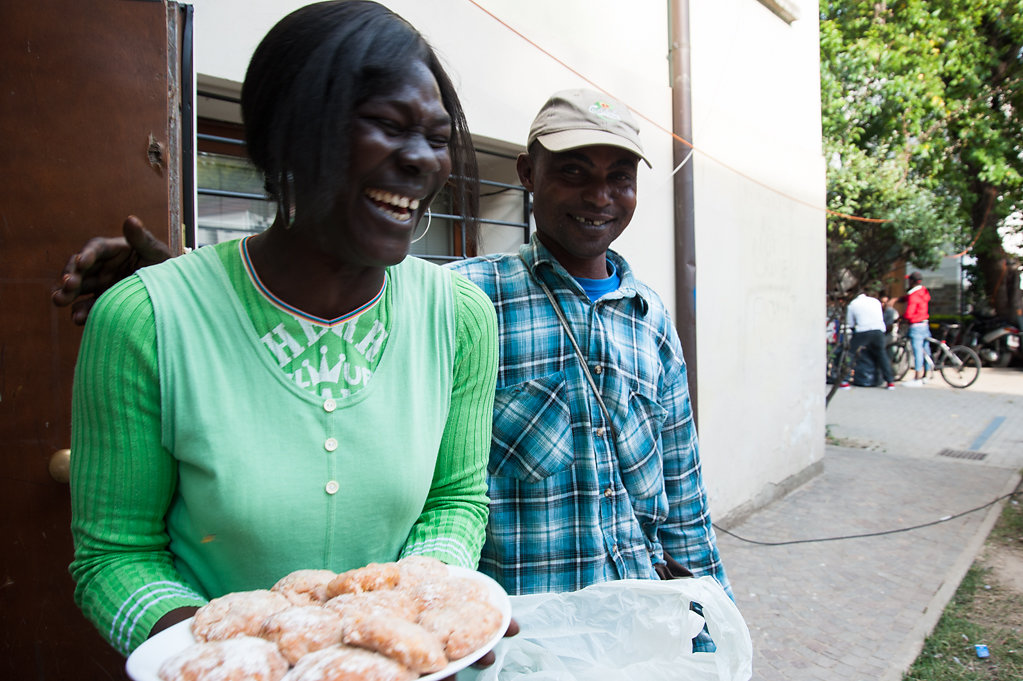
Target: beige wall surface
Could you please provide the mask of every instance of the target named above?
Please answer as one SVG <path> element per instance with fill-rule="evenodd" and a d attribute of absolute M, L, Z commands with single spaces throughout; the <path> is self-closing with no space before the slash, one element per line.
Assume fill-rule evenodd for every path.
<path fill-rule="evenodd" d="M 691 25 L 693 62 L 692 84 L 697 256 L 697 322 L 700 381 L 699 416 L 708 490 L 717 507 L 727 512 L 762 499 L 824 456 L 823 345 L 825 282 L 825 173 L 821 143 L 817 1 L 797 3 L 800 18 L 789 25 L 761 4 L 745 0 L 719 0 L 714 3 L 693 2 Z"/>

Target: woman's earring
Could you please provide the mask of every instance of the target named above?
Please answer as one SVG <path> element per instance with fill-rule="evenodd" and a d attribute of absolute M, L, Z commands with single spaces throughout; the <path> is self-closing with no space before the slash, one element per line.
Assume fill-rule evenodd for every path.
<path fill-rule="evenodd" d="M 285 229 L 290 229 L 293 227 L 296 213 L 296 208 L 294 200 L 293 185 L 293 176 L 291 172 L 287 172 L 282 194 L 282 200 L 279 205 L 279 209 L 282 215 Z"/>
<path fill-rule="evenodd" d="M 426 213 L 427 223 L 426 227 L 423 232 L 419 237 L 414 238 L 411 242 L 413 244 L 424 238 L 429 230 L 432 220 L 432 213 L 429 206 Z"/>
<path fill-rule="evenodd" d="M 289 230 L 293 227 L 296 211 L 295 205 L 290 204 L 287 211 L 287 215 L 284 220 L 284 228 Z"/>

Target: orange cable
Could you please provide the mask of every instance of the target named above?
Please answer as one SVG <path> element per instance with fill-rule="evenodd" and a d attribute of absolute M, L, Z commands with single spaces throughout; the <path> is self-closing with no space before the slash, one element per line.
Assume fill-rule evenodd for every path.
<path fill-rule="evenodd" d="M 857 221 L 876 223 L 890 222 L 889 219 L 867 218 L 842 213 L 820 206 L 790 195 L 757 179 L 750 176 L 696 147 L 689 141 L 683 138 L 673 131 L 666 128 L 641 112 L 630 108 L 635 114 L 656 128 L 670 135 L 672 138 L 734 173 L 779 195 L 792 201 L 817 210 L 821 210 L 829 215 Z M 516 29 L 475 0 L 467 0 L 473 5 L 533 47 L 599 91 L 612 98 L 621 100 L 595 82 L 560 59 Z"/>

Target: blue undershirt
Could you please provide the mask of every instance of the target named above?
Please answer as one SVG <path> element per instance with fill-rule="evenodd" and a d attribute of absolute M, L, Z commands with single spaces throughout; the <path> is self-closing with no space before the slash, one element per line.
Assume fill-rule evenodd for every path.
<path fill-rule="evenodd" d="M 613 263 L 609 260 L 606 260 L 609 273 L 609 277 L 601 279 L 591 279 L 578 277 L 574 277 L 587 295 L 591 302 L 596 301 L 604 295 L 618 289 L 620 285 L 621 280 Z"/>

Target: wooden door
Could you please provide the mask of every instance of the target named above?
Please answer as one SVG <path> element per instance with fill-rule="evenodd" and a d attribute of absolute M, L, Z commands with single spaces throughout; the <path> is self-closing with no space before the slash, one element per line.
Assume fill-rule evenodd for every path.
<path fill-rule="evenodd" d="M 158 0 L 36 0 L 0 4 L 0 387 L 0 678 L 62 681 L 124 678 L 123 663 L 74 606 L 68 566 L 72 555 L 68 485 L 53 478 L 48 467 L 55 452 L 69 447 L 71 382 L 80 336 L 67 311 L 50 305 L 50 291 L 66 260 L 92 235 L 118 235 L 124 216 L 134 213 L 173 242 L 179 243 L 180 144 L 178 96 L 184 8 Z"/>

